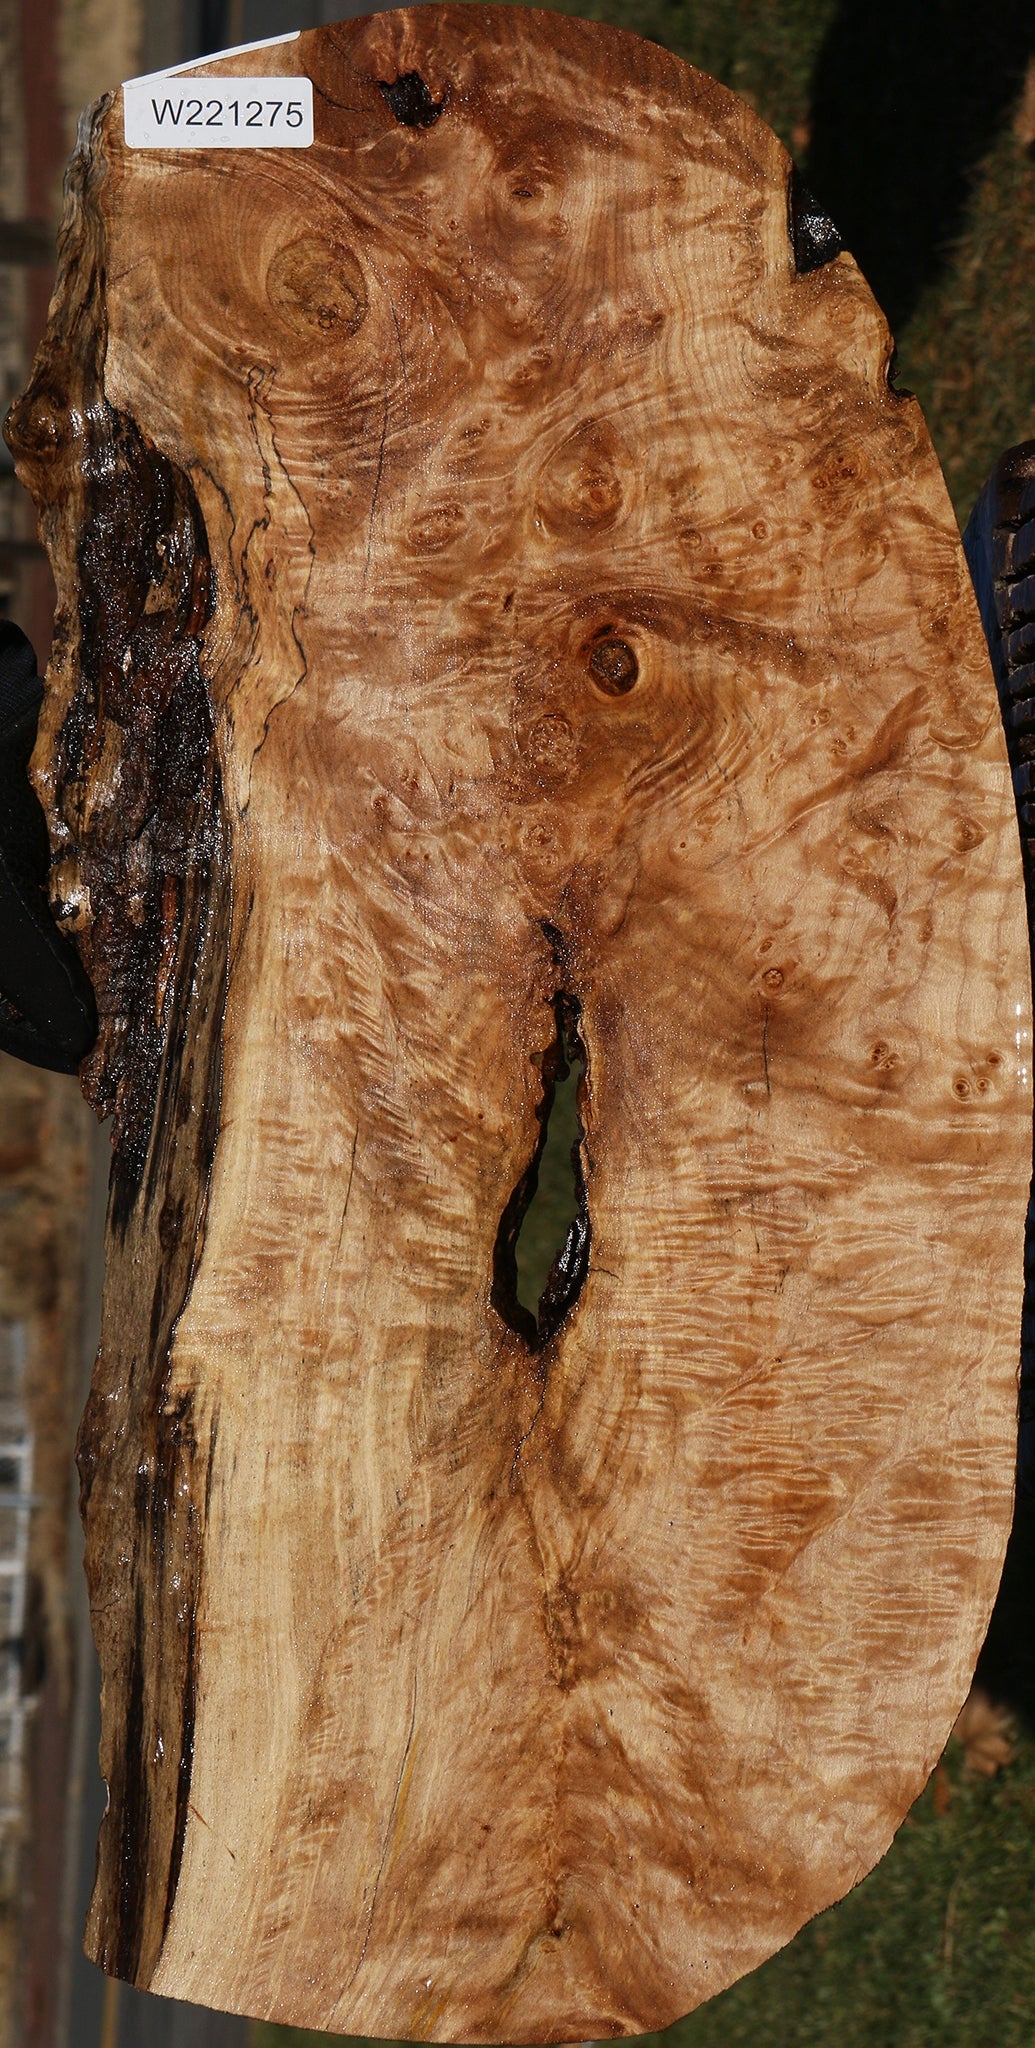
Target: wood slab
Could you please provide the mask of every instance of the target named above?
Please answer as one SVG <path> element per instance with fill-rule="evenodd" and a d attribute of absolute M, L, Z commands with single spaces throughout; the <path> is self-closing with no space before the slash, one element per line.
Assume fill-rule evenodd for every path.
<path fill-rule="evenodd" d="M 1031 1160 L 1029 969 L 1017 827 L 989 663 L 949 503 L 916 401 L 889 388 L 889 332 L 854 263 L 792 180 L 783 147 L 740 100 L 657 47 L 602 25 L 517 9 L 422 5 L 207 64 L 207 73 L 313 80 L 316 143 L 300 150 L 128 150 L 118 93 L 93 111 L 71 174 L 61 287 L 11 442 L 40 507 L 62 607 L 36 770 L 55 843 L 54 895 L 95 981 L 103 1029 L 83 1082 L 115 1136 L 104 1334 L 79 1450 L 109 1788 L 87 1947 L 105 1969 L 166 1994 L 314 2028 L 437 2041 L 554 2042 L 658 2029 L 760 1962 L 881 1857 L 958 1714 L 994 1595 L 1010 1518 L 1024 1215 Z M 580 1209 L 538 1313 L 516 1300 L 513 1244 L 554 1076 L 582 1047 Z"/>

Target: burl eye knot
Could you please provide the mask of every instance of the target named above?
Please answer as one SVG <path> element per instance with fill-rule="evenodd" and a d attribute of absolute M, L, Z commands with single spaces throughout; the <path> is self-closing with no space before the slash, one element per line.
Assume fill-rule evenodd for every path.
<path fill-rule="evenodd" d="M 589 667 L 597 687 L 607 694 L 615 696 L 625 694 L 632 689 L 637 680 L 639 672 L 637 660 L 632 650 L 625 641 L 615 636 L 607 636 L 596 643 L 590 656 Z"/>

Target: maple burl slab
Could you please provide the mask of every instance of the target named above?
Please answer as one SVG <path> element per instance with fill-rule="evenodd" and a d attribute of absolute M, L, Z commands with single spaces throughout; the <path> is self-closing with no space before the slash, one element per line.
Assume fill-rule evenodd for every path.
<path fill-rule="evenodd" d="M 103 1967 L 165 1993 L 313 2027 L 395 2037 L 544 2043 L 657 2029 L 762 1960 L 881 1856 L 958 1714 L 995 1590 L 1010 1515 L 1024 1214 L 1031 1155 L 1029 975 L 1018 834 L 990 670 L 949 502 L 915 401 L 888 388 L 888 329 L 854 263 L 790 186 L 785 151 L 742 102 L 657 47 L 599 25 L 519 10 L 429 6 L 329 28 L 206 69 L 314 81 L 316 143 L 304 151 L 128 151 L 118 94 L 94 111 L 72 172 L 62 280 L 34 378 L 10 431 L 50 543 L 62 606 L 36 769 L 55 845 L 55 896 L 96 982 L 103 1033 L 83 1080 L 115 1131 L 104 1335 L 81 1442 L 89 1578 L 104 1681 L 102 1766 L 110 1788 L 87 1944 Z M 553 1075 L 581 1046 L 581 1209 L 537 1315 L 514 1296 L 514 1244 Z"/>

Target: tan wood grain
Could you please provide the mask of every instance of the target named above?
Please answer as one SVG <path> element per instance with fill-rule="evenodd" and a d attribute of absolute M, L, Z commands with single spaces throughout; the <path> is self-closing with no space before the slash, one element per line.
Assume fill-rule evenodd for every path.
<path fill-rule="evenodd" d="M 657 47 L 599 25 L 521 10 L 428 6 L 326 29 L 209 69 L 313 78 L 317 143 L 306 152 L 128 152 L 118 96 L 97 110 L 72 177 L 63 287 L 12 437 L 42 509 L 63 605 L 37 770 L 59 859 L 55 887 L 97 981 L 103 1037 L 84 1079 L 117 1133 L 105 1335 L 82 1440 L 89 1570 L 104 1679 L 103 1764 L 112 1788 L 87 1939 L 104 1966 L 162 1992 L 311 2027 L 413 2039 L 550 2042 L 657 2029 L 761 1961 L 880 1857 L 958 1715 L 996 1586 L 1010 1513 L 1023 1225 L 1031 1146 L 1029 977 L 1017 832 L 992 682 L 950 507 L 916 402 L 889 389 L 887 327 L 848 254 L 799 275 L 788 235 L 788 158 L 745 104 Z M 499 1221 L 532 1155 L 560 994 L 581 1031 L 590 1270 L 556 1333 L 538 1349 L 500 1313 Z M 407 126 L 381 88 L 415 72 L 433 118 Z"/>

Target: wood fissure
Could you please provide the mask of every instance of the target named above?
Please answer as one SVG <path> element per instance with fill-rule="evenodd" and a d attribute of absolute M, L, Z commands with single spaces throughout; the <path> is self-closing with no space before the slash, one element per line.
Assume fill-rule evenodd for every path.
<path fill-rule="evenodd" d="M 592 1232 L 583 1151 L 586 1132 L 580 1118 L 571 1157 L 575 1214 L 556 1253 L 534 1312 L 519 1300 L 517 1270 L 517 1244 L 537 1192 L 557 1085 L 567 1078 L 572 1065 L 579 1066 L 579 1094 L 585 1087 L 588 1061 L 580 1029 L 581 1003 L 569 990 L 558 988 L 552 1000 L 556 1032 L 541 1061 L 542 1095 L 535 1112 L 539 1127 L 535 1149 L 505 1205 L 494 1245 L 492 1303 L 498 1314 L 525 1342 L 531 1352 L 540 1351 L 555 1337 L 569 1313 L 575 1308 L 588 1272 Z M 548 923 L 545 928 L 548 938 L 555 928 Z"/>

